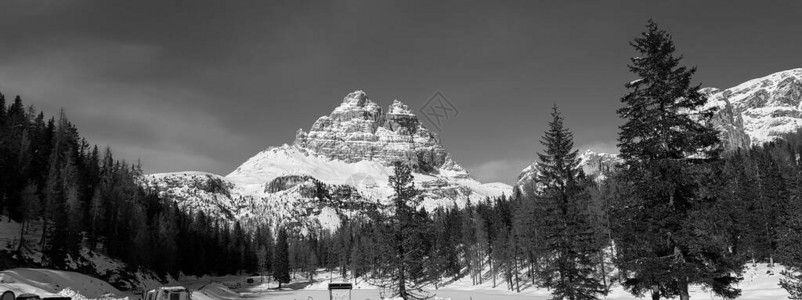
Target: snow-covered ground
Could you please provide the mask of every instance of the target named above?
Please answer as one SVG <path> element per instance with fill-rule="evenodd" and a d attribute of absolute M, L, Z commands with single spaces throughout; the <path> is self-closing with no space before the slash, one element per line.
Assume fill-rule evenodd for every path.
<path fill-rule="evenodd" d="M 230 287 L 242 298 L 253 299 L 275 299 L 279 300 L 306 299 L 329 299 L 329 293 L 327 289 L 328 282 L 349 282 L 354 283 L 353 279 L 345 280 L 336 273 L 319 272 L 312 282 L 298 278 L 281 290 L 276 290 L 276 282 L 262 283 L 256 276 L 253 284 L 246 283 L 246 277 L 235 277 L 203 278 L 198 280 L 207 282 L 212 281 L 219 282 L 213 288 L 216 292 L 206 292 L 203 297 L 215 299 L 233 300 L 234 296 L 231 291 L 216 291 Z M 484 300 L 500 299 L 505 300 L 528 299 L 551 299 L 549 290 L 535 288 L 528 284 L 522 284 L 522 291 L 518 293 L 508 290 L 505 284 L 500 278 L 497 282 L 497 286 L 493 287 L 492 280 L 485 279 L 482 284 L 472 285 L 470 278 L 462 278 L 436 290 L 432 288 L 426 290 L 437 299 L 461 299 Z M 778 285 L 783 268 L 779 266 L 770 269 L 766 264 L 758 264 L 754 267 L 749 266 L 743 275 L 744 279 L 739 286 L 742 290 L 742 296 L 737 299 L 762 300 L 789 299 L 787 292 Z M 359 279 L 351 292 L 351 299 L 380 299 L 384 295 L 388 295 L 384 290 Z M 629 299 L 640 299 L 623 290 L 620 286 L 614 286 L 610 294 L 602 299 L 620 300 Z M 691 287 L 691 299 L 722 299 L 699 287 Z M 220 293 L 224 295 L 217 297 L 213 293 Z"/>
<path fill-rule="evenodd" d="M 277 284 L 272 281 L 262 281 L 260 277 L 235 276 L 213 277 L 187 277 L 179 279 L 170 285 L 182 285 L 193 291 L 192 300 L 203 300 L 274 299 L 328 299 L 329 295 L 327 285 L 329 281 L 338 282 L 345 281 L 337 273 L 319 272 L 311 283 L 303 279 L 299 275 L 291 284 L 285 284 L 283 289 L 277 290 Z M 0 291 L 11 290 L 18 294 L 23 293 L 33 293 L 42 296 L 65 295 L 77 300 L 96 299 L 110 297 L 137 299 L 141 296 L 121 292 L 102 280 L 74 272 L 20 268 L 0 272 Z M 505 283 L 499 280 L 494 288 L 491 280 L 485 280 L 482 284 L 472 285 L 470 279 L 463 278 L 438 289 L 426 290 L 437 299 L 463 299 L 482 300 L 501 299 L 505 300 L 526 299 L 551 299 L 549 291 L 524 285 L 520 293 L 508 290 Z M 749 266 L 744 274 L 744 279 L 739 286 L 744 293 L 737 299 L 762 300 L 787 299 L 789 295 L 778 284 L 783 268 L 779 266 L 770 269 L 766 264 L 758 264 L 754 267 Z M 351 293 L 351 299 L 379 299 L 388 295 L 385 291 L 362 280 L 358 280 Z M 616 285 L 606 299 L 639 299 Z M 691 291 L 691 299 L 722 299 L 695 286 Z M 247 279 L 252 279 L 253 283 L 248 283 Z"/>
<path fill-rule="evenodd" d="M 68 270 L 93 270 L 94 275 L 112 282 L 123 289 L 136 289 L 145 290 L 162 285 L 157 276 L 150 271 L 142 271 L 131 274 L 123 262 L 92 251 L 86 248 L 82 248 L 78 257 L 71 258 L 67 264 Z M 40 241 L 42 229 L 42 224 L 39 220 L 25 225 L 27 229 L 23 235 L 24 245 L 20 254 L 16 252 L 20 244 L 20 231 L 23 225 L 12 220 L 5 216 L 0 215 L 0 251 L 11 252 L 16 259 L 23 261 L 28 265 L 43 265 Z M 9 272 L 17 270 L 22 270 L 22 279 L 31 276 L 46 280 L 41 282 L 46 283 L 60 276 L 72 277 L 72 275 L 64 275 L 74 272 L 58 271 L 52 271 L 62 273 L 50 273 L 45 269 L 13 269 L 3 271 L 4 284 L 15 280 L 19 276 Z M 85 281 L 72 282 L 67 285 L 56 282 L 57 285 L 47 287 L 58 292 L 60 287 L 86 285 L 96 281 L 109 284 L 102 280 L 77 273 L 73 273 L 90 278 L 79 279 Z M 82 295 L 92 298 L 97 296 L 88 295 L 81 292 Z M 107 292 L 120 293 L 116 289 Z M 40 288 L 44 287 L 34 285 L 33 288 Z M 78 296 L 73 299 L 81 299 L 82 296 Z M 174 281 L 171 277 L 167 281 Z M 106 289 L 104 286 L 97 289 Z M 71 292 L 65 291 L 66 295 Z M 35 272 L 30 270 L 40 270 Z"/>

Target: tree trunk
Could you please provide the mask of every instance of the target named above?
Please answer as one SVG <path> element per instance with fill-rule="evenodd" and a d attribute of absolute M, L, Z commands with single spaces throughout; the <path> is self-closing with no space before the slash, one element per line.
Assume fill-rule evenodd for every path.
<path fill-rule="evenodd" d="M 43 251 L 44 251 L 46 243 L 46 236 L 48 221 L 47 223 L 46 217 L 44 217 L 42 218 L 43 222 L 43 226 L 42 235 L 40 240 L 40 244 Z"/>
<path fill-rule="evenodd" d="M 494 268 L 492 256 L 489 260 L 491 275 L 493 278 L 493 288 L 497 287 L 496 286 L 496 273 Z"/>
<path fill-rule="evenodd" d="M 16 251 L 21 258 L 21 253 L 24 241 L 25 243 L 24 236 L 25 227 L 26 223 L 24 219 L 21 224 L 23 226 L 21 226 L 19 242 L 18 246 Z"/>
<path fill-rule="evenodd" d="M 478 258 L 479 267 L 477 276 L 478 276 L 480 286 L 483 283 L 482 274 L 484 263 L 485 258 L 483 254 L 479 254 L 477 258 Z"/>
<path fill-rule="evenodd" d="M 689 291 L 688 287 L 689 288 L 687 280 L 681 280 L 678 283 L 679 292 L 680 300 L 690 300 Z"/>
<path fill-rule="evenodd" d="M 652 295 L 652 300 L 658 300 L 660 299 L 660 295 L 659 288 L 658 286 L 653 286 L 652 288 L 651 297 Z"/>
<path fill-rule="evenodd" d="M 402 265 L 399 280 L 399 297 L 406 300 L 407 298 L 407 293 L 405 285 L 405 283 L 404 268 Z"/>
<path fill-rule="evenodd" d="M 532 282 L 532 285 L 535 286 L 535 276 L 536 272 L 535 267 L 536 262 L 537 262 L 532 251 L 529 251 L 529 259 L 530 263 L 529 266 L 529 270 L 530 278 Z"/>
<path fill-rule="evenodd" d="M 520 293 L 520 289 L 519 272 L 518 261 L 517 254 L 515 258 L 514 257 L 515 270 L 515 274 L 514 272 L 515 278 L 516 292 Z"/>
<path fill-rule="evenodd" d="M 604 251 L 603 249 L 598 253 L 600 253 L 601 261 L 600 260 L 601 270 L 601 274 L 604 286 L 604 288 L 605 294 L 609 293 L 608 288 L 606 276 L 605 264 L 605 260 Z"/>

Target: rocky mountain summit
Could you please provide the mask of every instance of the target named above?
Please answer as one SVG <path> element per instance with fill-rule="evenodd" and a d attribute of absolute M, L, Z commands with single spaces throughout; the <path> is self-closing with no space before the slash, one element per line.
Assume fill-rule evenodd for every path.
<path fill-rule="evenodd" d="M 347 162 L 366 160 L 376 161 L 388 166 L 393 160 L 400 160 L 410 163 L 418 170 L 428 172 L 438 169 L 445 164 L 448 154 L 440 144 L 437 135 L 424 127 L 408 106 L 395 99 L 385 113 L 381 107 L 367 97 L 366 93 L 360 90 L 348 94 L 339 106 L 335 108 L 329 116 L 322 116 L 313 124 L 308 133 L 298 129 L 294 145 L 311 151 L 322 156 Z"/>
<path fill-rule="evenodd" d="M 378 207 L 393 194 L 388 184 L 392 161 L 401 160 L 414 166 L 414 181 L 423 198 L 421 207 L 430 210 L 438 207 L 463 206 L 469 201 L 481 201 L 487 198 L 511 193 L 513 187 L 500 183 L 479 183 L 449 155 L 440 143 L 437 135 L 426 128 L 408 107 L 396 99 L 385 111 L 362 91 L 356 91 L 347 95 L 329 115 L 318 118 L 308 131 L 298 130 L 293 144 L 269 148 L 256 154 L 226 176 L 200 172 L 180 172 L 147 175 L 143 184 L 166 198 L 177 202 L 180 208 L 238 221 L 251 228 L 259 224 L 294 224 L 302 230 L 319 227 L 335 228 L 346 213 L 350 218 L 370 207 Z"/>

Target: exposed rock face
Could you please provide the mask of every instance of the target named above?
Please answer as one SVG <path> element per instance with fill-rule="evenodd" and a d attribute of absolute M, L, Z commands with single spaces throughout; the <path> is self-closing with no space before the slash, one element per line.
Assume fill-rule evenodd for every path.
<path fill-rule="evenodd" d="M 751 144 L 750 139 L 745 130 L 742 114 L 733 106 L 725 94 L 714 88 L 706 88 L 701 91 L 708 96 L 708 104 L 705 106 L 717 106 L 718 110 L 711 120 L 714 128 L 720 131 L 719 137 L 725 151 L 731 151 L 740 148 L 748 148 Z"/>
<path fill-rule="evenodd" d="M 409 162 L 418 170 L 428 172 L 441 167 L 446 161 L 447 153 L 440 144 L 436 134 L 426 129 L 408 107 L 396 99 L 390 106 L 386 113 L 362 91 L 356 91 L 347 95 L 339 106 L 328 116 L 322 116 L 314 123 L 308 133 L 299 128 L 294 145 L 310 150 L 316 154 L 347 162 L 366 160 L 378 161 L 388 165 L 393 161 L 398 160 Z"/>
<path fill-rule="evenodd" d="M 589 149 L 579 155 L 580 165 L 587 176 L 597 181 L 604 180 L 614 173 L 618 165 L 623 162 L 618 156 L 617 154 L 603 153 L 598 153 Z"/>
<path fill-rule="evenodd" d="M 302 175 L 288 175 L 275 178 L 266 184 L 264 192 L 267 193 L 274 193 L 287 190 L 291 188 L 307 182 L 313 180 L 312 176 Z"/>
<path fill-rule="evenodd" d="M 715 116 L 713 121 L 716 128 L 722 131 L 721 138 L 724 143 L 725 149 L 732 150 L 738 147 L 746 147 L 752 145 L 758 145 L 769 142 L 781 137 L 785 134 L 795 132 L 802 127 L 802 107 L 800 103 L 802 99 L 802 69 L 793 69 L 772 74 L 764 77 L 751 80 L 734 87 L 724 90 L 709 88 L 703 90 L 709 97 L 707 106 L 717 106 L 720 110 Z"/>

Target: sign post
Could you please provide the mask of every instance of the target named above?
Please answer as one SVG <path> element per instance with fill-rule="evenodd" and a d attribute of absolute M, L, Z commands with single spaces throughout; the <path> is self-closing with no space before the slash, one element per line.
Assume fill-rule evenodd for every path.
<path fill-rule="evenodd" d="M 329 283 L 328 288 L 330 296 L 330 300 L 343 300 L 345 299 L 345 295 L 344 291 L 346 290 L 348 291 L 347 296 L 347 300 L 351 300 L 351 296 L 352 284 L 350 283 Z M 343 293 L 342 294 L 338 293 L 338 298 L 334 298 L 335 292 L 335 291 L 343 291 Z"/>

